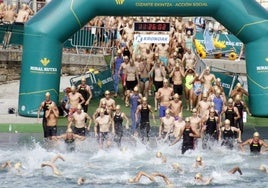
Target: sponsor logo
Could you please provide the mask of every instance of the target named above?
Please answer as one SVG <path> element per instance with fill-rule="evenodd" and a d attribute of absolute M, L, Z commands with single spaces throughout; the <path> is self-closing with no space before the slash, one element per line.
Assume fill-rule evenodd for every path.
<path fill-rule="evenodd" d="M 118 5 L 122 5 L 123 4 L 125 0 L 115 0 L 116 4 Z"/>
<path fill-rule="evenodd" d="M 50 62 L 50 60 L 46 58 L 41 59 L 40 61 L 43 66 L 47 66 Z"/>
<path fill-rule="evenodd" d="M 54 74 L 58 71 L 57 68 L 51 67 L 47 67 L 47 65 L 49 65 L 51 61 L 47 58 L 42 58 L 40 61 L 40 62 L 42 66 L 30 66 L 30 71 L 31 73 L 46 74 Z"/>
<path fill-rule="evenodd" d="M 256 71 L 260 73 L 263 72 L 268 72 L 268 66 L 257 66 L 256 69 Z"/>
<path fill-rule="evenodd" d="M 135 34 L 134 37 L 134 42 L 141 43 L 169 43 L 169 35 L 163 35 L 157 34 L 159 35 L 142 34 Z"/>

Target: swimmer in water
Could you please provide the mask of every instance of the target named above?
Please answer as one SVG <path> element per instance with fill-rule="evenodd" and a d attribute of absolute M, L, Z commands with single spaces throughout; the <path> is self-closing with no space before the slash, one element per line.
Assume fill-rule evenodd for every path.
<path fill-rule="evenodd" d="M 77 181 L 78 186 L 79 185 L 83 185 L 85 183 L 86 179 L 82 177 L 79 177 Z"/>
<path fill-rule="evenodd" d="M 183 171 L 179 164 L 180 163 L 172 163 L 172 168 L 173 168 L 175 172 L 182 172 Z"/>
<path fill-rule="evenodd" d="M 251 138 L 247 140 L 241 144 L 240 143 L 240 147 L 243 152 L 245 151 L 244 147 L 245 145 L 249 145 L 250 149 L 250 152 L 256 154 L 261 153 L 262 151 L 261 149 L 263 145 L 266 149 L 267 152 L 268 148 L 268 145 L 264 140 L 260 139 L 260 134 L 257 132 L 256 131 L 253 135 L 253 138 Z"/>
<path fill-rule="evenodd" d="M 163 153 L 158 151 L 156 154 L 156 158 L 161 158 L 162 162 L 162 163 L 166 163 L 167 161 L 167 157 L 162 154 Z"/>
<path fill-rule="evenodd" d="M 55 139 L 63 139 L 67 145 L 67 150 L 70 151 L 74 151 L 75 149 L 75 140 L 77 139 L 82 141 L 86 139 L 86 137 L 85 136 L 81 136 L 73 133 L 72 129 L 71 128 L 67 128 L 66 133 L 59 136 L 56 136 Z"/>
<path fill-rule="evenodd" d="M 169 185 L 173 185 L 173 184 L 168 178 L 168 177 L 163 174 L 155 172 L 151 174 L 152 175 L 146 173 L 143 171 L 139 171 L 134 178 L 130 178 L 128 179 L 128 183 L 138 183 L 140 180 L 142 176 L 143 176 L 147 177 L 150 181 L 155 182 L 155 177 L 159 177 L 163 178 L 164 181 L 166 185 L 171 186 Z"/>
<path fill-rule="evenodd" d="M 209 177 L 211 178 L 203 178 L 203 175 L 201 173 L 197 173 L 194 178 L 195 182 L 195 183 L 200 184 L 207 185 L 211 184 L 211 183 L 213 179 L 214 178 Z"/>
<path fill-rule="evenodd" d="M 194 178 L 195 179 L 195 183 L 200 184 L 207 185 L 211 184 L 211 183 L 213 179 L 212 177 L 207 178 L 203 178 L 203 175 L 201 173 L 197 173 Z M 242 173 L 241 169 L 237 166 L 228 171 L 228 173 L 233 174 L 235 174 L 237 171 L 241 176 L 242 174 Z"/>
<path fill-rule="evenodd" d="M 205 166 L 201 156 L 198 156 L 196 159 L 195 163 L 193 165 L 194 168 L 203 167 Z"/>
<path fill-rule="evenodd" d="M 14 169 L 18 172 L 20 173 L 23 167 L 22 168 L 22 163 L 21 162 L 17 162 L 12 165 L 10 161 L 8 161 L 4 162 L 1 166 L 0 169 Z"/>
<path fill-rule="evenodd" d="M 41 165 L 41 167 L 43 167 L 47 166 L 51 168 L 53 172 L 53 174 L 57 176 L 61 176 L 61 173 L 56 166 L 55 163 L 57 159 L 61 159 L 62 161 L 66 161 L 65 160 L 62 156 L 58 154 L 59 155 L 57 155 L 51 159 L 51 160 L 47 162 L 43 162 Z"/>
<path fill-rule="evenodd" d="M 230 174 L 235 174 L 237 171 L 241 176 L 243 174 L 240 168 L 240 167 L 237 166 L 235 167 L 230 170 L 229 171 Z"/>
<path fill-rule="evenodd" d="M 261 166 L 260 164 L 259 170 L 265 173 L 268 173 L 267 167 L 266 166 L 262 164 Z"/>

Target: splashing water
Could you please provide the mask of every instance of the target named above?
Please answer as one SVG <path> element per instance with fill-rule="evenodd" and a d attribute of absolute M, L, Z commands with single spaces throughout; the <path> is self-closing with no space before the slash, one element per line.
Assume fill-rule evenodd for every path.
<path fill-rule="evenodd" d="M 22 162 L 22 168 L 20 172 L 13 170 L 0 170 L 1 180 L 1 187 L 58 187 L 62 186 L 67 187 L 74 187 L 78 178 L 81 177 L 87 178 L 85 184 L 95 187 L 119 187 L 130 186 L 128 179 L 134 177 L 136 173 L 142 170 L 148 173 L 158 172 L 164 174 L 174 183 L 175 187 L 195 187 L 194 177 L 197 172 L 201 172 L 205 178 L 212 177 L 213 181 L 210 187 L 241 187 L 248 184 L 254 185 L 258 187 L 265 187 L 268 182 L 267 174 L 260 172 L 258 169 L 261 164 L 268 164 L 266 160 L 267 154 L 256 156 L 252 156 L 247 152 L 243 153 L 237 148 L 230 150 L 220 146 L 218 143 L 211 145 L 211 150 L 203 150 L 201 142 L 197 144 L 196 150 L 192 151 L 188 151 L 182 156 L 180 148 L 181 142 L 171 147 L 166 143 L 161 142 L 156 139 L 152 138 L 146 146 L 137 140 L 133 140 L 123 137 L 121 149 L 115 145 L 111 148 L 100 150 L 95 138 L 88 138 L 84 141 L 76 143 L 76 151 L 72 152 L 66 151 L 66 147 L 64 142 L 46 144 L 42 140 L 41 135 L 37 135 L 31 136 L 27 134 L 1 134 L 0 153 L 0 162 L 11 161 L 11 163 Z M 55 163 L 62 175 L 60 176 L 55 176 L 50 168 L 41 168 L 41 163 L 49 160 L 60 153 L 65 159 L 65 161 L 57 160 Z M 165 185 L 162 179 L 156 177 L 156 182 L 152 182 L 143 176 L 138 184 L 139 186 L 162 187 Z M 197 156 L 202 156 L 205 166 L 201 168 L 194 168 L 193 165 Z M 239 166 L 243 172 L 242 176 L 237 173 L 232 175 L 227 172 L 235 166 Z M 160 151 L 168 159 L 164 164 L 155 154 Z M 174 171 L 172 167 L 172 163 L 179 163 L 183 171 L 179 172 Z"/>

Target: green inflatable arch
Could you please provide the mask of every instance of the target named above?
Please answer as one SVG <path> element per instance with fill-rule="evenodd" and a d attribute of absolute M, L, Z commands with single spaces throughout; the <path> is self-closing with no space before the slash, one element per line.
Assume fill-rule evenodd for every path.
<path fill-rule="evenodd" d="M 249 104 L 253 115 L 258 116 L 268 116 L 268 52 L 267 48 L 268 40 L 268 15 L 265 9 L 258 4 L 255 0 L 185 0 L 53 0 L 48 5 L 39 12 L 25 25 L 24 44 L 21 78 L 19 96 L 19 115 L 32 117 L 36 116 L 39 104 L 43 101 L 45 93 L 49 91 L 53 100 L 58 102 L 62 52 L 62 45 L 69 37 L 82 27 L 91 19 L 98 15 L 129 16 L 209 16 L 213 17 L 221 23 L 242 41 L 246 46 L 246 61 L 249 91 Z"/>

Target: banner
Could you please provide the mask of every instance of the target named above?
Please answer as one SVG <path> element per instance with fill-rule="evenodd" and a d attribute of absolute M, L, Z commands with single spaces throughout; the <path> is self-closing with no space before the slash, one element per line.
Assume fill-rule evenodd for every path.
<path fill-rule="evenodd" d="M 97 73 L 91 72 L 81 76 L 74 77 L 70 79 L 71 85 L 75 85 L 76 87 L 81 84 L 81 79 L 83 76 L 86 80 L 86 84 L 90 86 L 92 91 L 93 97 L 102 97 L 105 91 L 107 90 L 112 91 L 114 90 L 113 85 L 113 80 L 110 69 Z"/>
<path fill-rule="evenodd" d="M 155 35 L 149 34 L 135 34 L 134 37 L 134 43 L 167 43 L 168 45 L 169 41 L 169 35 L 159 34 L 153 34 Z"/>
<path fill-rule="evenodd" d="M 236 86 L 236 85 L 239 81 L 238 82 L 238 77 L 234 75 L 228 75 L 224 73 L 220 72 L 214 72 L 212 71 L 210 72 L 214 74 L 216 78 L 220 78 L 221 80 L 221 86 L 223 87 L 225 95 L 227 96 L 225 97 L 228 97 L 230 93 L 234 86 Z"/>
<path fill-rule="evenodd" d="M 243 44 L 237 37 L 232 34 L 217 34 L 218 40 L 219 41 L 221 41 L 225 43 L 226 47 L 226 48 L 220 50 L 224 51 L 228 51 L 234 49 L 234 50 L 238 55 L 240 52 L 241 48 Z M 200 43 L 204 44 L 205 43 L 203 33 L 199 32 L 196 33 L 196 39 L 201 42 Z"/>

